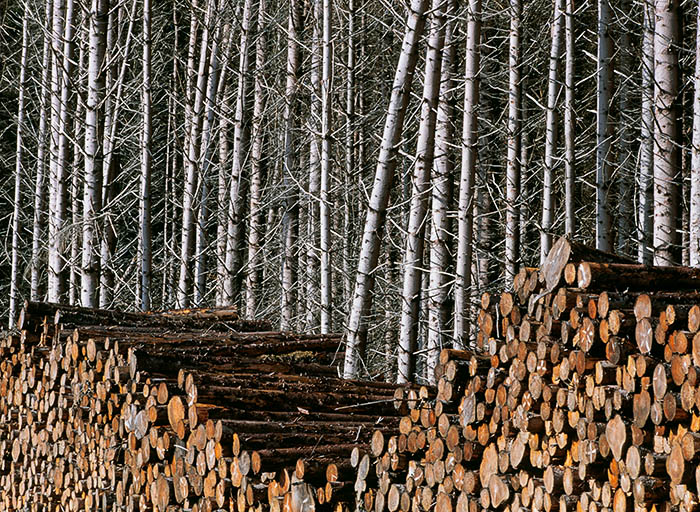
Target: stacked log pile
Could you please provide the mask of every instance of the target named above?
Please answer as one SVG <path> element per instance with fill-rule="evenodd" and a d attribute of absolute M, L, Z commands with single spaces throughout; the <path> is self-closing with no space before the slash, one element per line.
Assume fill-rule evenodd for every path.
<path fill-rule="evenodd" d="M 541 269 L 522 269 L 515 279 L 514 289 L 496 296 L 483 294 L 478 315 L 476 346 L 467 351 L 443 349 L 436 372 L 438 395 L 403 417 L 397 430 L 375 429 L 365 463 L 357 472 L 357 500 L 367 510 L 397 512 L 475 512 L 483 510 L 585 512 L 690 511 L 698 504 L 700 484 L 700 330 L 700 271 L 696 269 L 643 267 L 611 255 L 594 251 L 563 240 L 558 241 Z"/>
<path fill-rule="evenodd" d="M 27 303 L 19 321 L 20 332 L 0 342 L 0 510 L 223 510 L 304 512 L 324 508 L 336 511 L 354 508 L 355 480 L 350 456 L 365 451 L 375 427 L 397 428 L 402 414 L 408 411 L 408 398 L 427 397 L 430 390 L 339 379 L 335 362 L 339 359 L 339 335 L 302 335 L 258 330 L 265 324 L 240 320 L 234 311 L 194 310 L 157 314 L 123 313 L 32 303 Z"/>

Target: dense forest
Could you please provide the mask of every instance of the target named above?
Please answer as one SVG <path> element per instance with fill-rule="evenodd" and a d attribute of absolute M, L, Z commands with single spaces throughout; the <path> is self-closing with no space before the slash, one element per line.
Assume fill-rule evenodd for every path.
<path fill-rule="evenodd" d="M 197 0 L 152 3 L 148 0 L 11 0 L 0 5 L 0 228 L 0 310 L 11 326 L 24 298 L 104 308 L 155 309 L 235 304 L 246 317 L 271 319 L 283 330 L 346 333 L 345 374 L 405 380 L 432 374 L 439 347 L 468 345 L 472 307 L 484 290 L 510 284 L 520 266 L 538 266 L 559 234 L 650 264 L 700 266 L 700 38 L 697 2 L 672 0 L 405 0 Z"/>

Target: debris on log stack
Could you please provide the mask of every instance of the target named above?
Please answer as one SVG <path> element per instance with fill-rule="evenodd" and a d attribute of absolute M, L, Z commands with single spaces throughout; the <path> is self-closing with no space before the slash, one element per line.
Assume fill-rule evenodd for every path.
<path fill-rule="evenodd" d="M 307 512 L 321 507 L 335 512 L 354 509 L 355 478 L 351 460 L 353 453 L 367 453 L 375 427 L 398 428 L 400 416 L 416 408 L 419 399 L 435 398 L 433 389 L 340 379 L 336 362 L 342 359 L 340 335 L 301 335 L 271 331 L 268 324 L 240 319 L 234 310 L 185 310 L 163 313 L 129 313 L 27 302 L 19 320 L 19 335 L 10 335 L 0 343 L 0 440 L 3 456 L 0 466 L 0 510 L 182 510 L 203 511 L 214 510 Z"/>

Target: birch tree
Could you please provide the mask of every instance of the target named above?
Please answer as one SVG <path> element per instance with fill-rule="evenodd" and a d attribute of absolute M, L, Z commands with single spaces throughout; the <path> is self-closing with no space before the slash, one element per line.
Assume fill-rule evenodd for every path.
<path fill-rule="evenodd" d="M 453 342 L 456 349 L 464 349 L 469 339 L 468 324 L 472 278 L 471 270 L 473 249 L 474 189 L 478 135 L 477 119 L 479 100 L 480 72 L 481 6 L 481 0 L 470 0 L 467 13 L 467 37 L 466 42 L 464 112 L 461 154 L 461 171 L 459 185 L 457 254 L 456 258 L 454 302 L 455 309 Z"/>
<path fill-rule="evenodd" d="M 360 373 L 361 360 L 365 351 L 365 340 L 363 334 L 362 323 L 371 306 L 371 296 L 379 253 L 380 233 L 383 228 L 384 219 L 395 168 L 398 145 L 401 135 L 417 59 L 418 46 L 424 25 L 427 0 L 412 0 L 408 17 L 401 52 L 397 66 L 383 132 L 380 149 L 370 201 L 365 221 L 351 307 L 348 320 L 344 372 L 345 378 L 356 378 Z"/>
<path fill-rule="evenodd" d="M 551 39 L 546 115 L 545 153 L 543 176 L 542 225 L 540 240 L 540 262 L 543 263 L 552 245 L 552 232 L 554 220 L 554 172 L 557 148 L 558 130 L 557 100 L 560 87 L 558 71 L 562 48 L 561 44 L 564 22 L 564 0 L 554 0 L 554 11 L 551 29 Z"/>
<path fill-rule="evenodd" d="M 653 168 L 654 156 L 654 31 L 655 20 L 653 0 L 643 0 L 643 14 L 642 59 L 641 70 L 642 78 L 641 121 L 639 173 L 638 228 L 638 262 L 651 265 L 653 257 L 653 216 L 654 172 Z"/>
<path fill-rule="evenodd" d="M 421 291 L 425 224 L 430 188 L 430 172 L 433 161 L 436 113 L 440 86 L 441 54 L 444 37 L 443 0 L 433 0 L 431 8 L 431 18 L 426 56 L 424 84 L 417 145 L 412 180 L 410 208 L 403 265 L 403 280 L 401 318 L 400 322 L 397 383 L 403 383 L 411 381 L 415 364 L 414 355 L 416 348 Z"/>
<path fill-rule="evenodd" d="M 632 116 L 635 112 L 634 105 L 634 99 L 635 85 L 633 81 L 635 62 L 635 53 L 631 36 L 632 29 L 629 16 L 623 14 L 619 35 L 618 67 L 620 80 L 618 98 L 619 121 L 618 126 L 619 141 L 617 151 L 617 173 L 619 177 L 619 193 L 617 198 L 618 210 L 617 235 L 617 254 L 630 254 L 636 232 L 634 202 L 634 163 L 637 156 L 635 142 L 637 136 Z M 631 10 L 630 1 L 624 0 L 620 4 L 620 9 L 624 14 Z"/>
<path fill-rule="evenodd" d="M 608 0 L 598 0 L 598 42 L 597 65 L 597 80 L 596 137 L 597 141 L 596 150 L 596 248 L 605 251 L 611 251 L 611 232 L 612 221 L 609 203 L 610 175 L 610 156 L 612 133 L 612 124 L 610 120 L 610 106 L 612 94 L 612 40 L 609 33 L 609 27 L 611 20 L 611 12 Z"/>
<path fill-rule="evenodd" d="M 677 138 L 679 131 L 676 102 L 679 89 L 678 79 L 679 9 L 677 0 L 655 0 L 654 67 L 655 98 L 654 113 L 654 123 L 656 128 L 654 139 L 654 265 L 671 265 L 678 262 L 677 254 L 678 232 L 678 183 L 679 175 Z"/>
<path fill-rule="evenodd" d="M 575 9 L 573 0 L 566 0 L 565 38 L 566 42 L 565 87 L 564 120 L 564 132 L 565 154 L 564 162 L 565 168 L 565 233 L 572 238 L 576 230 L 576 225 L 574 201 L 575 181 L 575 126 L 576 120 L 574 106 L 574 77 L 575 55 L 574 18 Z"/>
<path fill-rule="evenodd" d="M 694 267 L 700 267 L 700 28 L 696 32 L 696 59 L 695 66 L 693 108 L 692 149 L 690 202 L 689 232 L 690 265 Z M 698 5 L 696 16 L 699 28 L 700 26 L 700 5 Z"/>

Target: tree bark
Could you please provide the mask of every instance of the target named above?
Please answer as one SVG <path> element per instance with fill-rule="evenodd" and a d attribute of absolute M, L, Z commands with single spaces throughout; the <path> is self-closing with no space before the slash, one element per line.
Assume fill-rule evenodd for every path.
<path fill-rule="evenodd" d="M 151 307 L 152 240 L 151 235 L 151 174 L 152 156 L 151 151 L 152 126 L 151 111 L 152 107 L 151 76 L 151 0 L 143 0 L 143 21 L 142 92 L 141 173 L 139 203 L 139 240 L 140 288 L 139 309 L 147 312 Z"/>
<path fill-rule="evenodd" d="M 564 161 L 565 169 L 565 232 L 567 236 L 573 237 L 576 231 L 575 206 L 574 202 L 575 186 L 575 126 L 576 120 L 574 107 L 575 63 L 575 54 L 574 14 L 575 10 L 574 0 L 566 0 L 565 38 L 566 44 L 565 85 L 564 124 L 564 133 L 565 155 Z"/>
<path fill-rule="evenodd" d="M 691 173 L 689 242 L 690 258 L 690 265 L 694 267 L 700 267 L 700 30 L 697 30 L 696 39 L 696 57 L 694 83 L 693 120 Z M 696 19 L 700 23 L 700 4 L 697 8 Z"/>
<path fill-rule="evenodd" d="M 612 219 L 610 209 L 610 154 L 613 128 L 610 118 L 610 108 L 612 93 L 612 41 L 609 33 L 611 20 L 611 12 L 608 0 L 598 0 L 598 41 L 597 64 L 597 104 L 596 113 L 597 117 L 596 130 L 597 145 L 596 150 L 596 248 L 603 251 L 610 251 L 612 246 L 611 241 L 611 235 Z"/>
<path fill-rule="evenodd" d="M 410 210 L 403 265 L 403 281 L 401 317 L 400 321 L 397 384 L 412 381 L 415 363 L 414 356 L 417 341 L 419 313 L 421 298 L 425 224 L 430 190 L 430 172 L 433 163 L 436 115 L 440 86 L 441 55 L 444 38 L 444 13 L 443 0 L 433 0 L 426 58 L 424 84 L 415 163 L 412 179 Z"/>
<path fill-rule="evenodd" d="M 633 125 L 629 117 L 633 109 L 632 77 L 634 73 L 634 60 L 635 56 L 630 37 L 631 28 L 627 17 L 623 17 L 619 38 L 619 74 L 620 78 L 619 93 L 619 136 L 618 163 L 619 185 L 618 203 L 619 207 L 617 237 L 617 253 L 622 254 L 631 254 L 633 237 L 635 236 L 634 211 L 634 172 L 633 163 L 636 156 L 633 151 L 635 136 Z M 630 2 L 624 0 L 621 4 L 622 11 L 627 13 L 631 9 Z"/>
<path fill-rule="evenodd" d="M 671 265 L 678 262 L 678 209 L 679 150 L 677 146 L 678 129 L 677 106 L 679 71 L 678 67 L 679 17 L 677 0 L 655 0 L 655 14 L 654 51 L 655 64 L 654 71 L 655 94 L 654 123 L 657 129 L 654 139 L 654 264 L 664 266 Z"/>
<path fill-rule="evenodd" d="M 344 375 L 347 379 L 355 377 L 360 373 L 361 359 L 364 355 L 363 316 L 367 314 L 371 305 L 371 294 L 373 286 L 373 273 L 377 266 L 380 242 L 380 233 L 382 229 L 396 164 L 396 158 L 417 59 L 418 46 L 423 29 L 428 0 L 412 0 L 407 22 L 402 48 L 394 79 L 391 96 L 388 108 L 370 202 L 365 222 L 352 302 L 348 320 Z"/>
<path fill-rule="evenodd" d="M 653 193 L 654 125 L 654 31 L 654 13 L 653 0 L 643 0 L 643 28 L 642 51 L 642 90 L 639 179 L 638 224 L 638 262 L 651 265 L 653 257 Z"/>
<path fill-rule="evenodd" d="M 323 48 L 321 94 L 322 105 L 321 134 L 322 145 L 321 150 L 320 203 L 320 248 L 321 254 L 320 283 L 321 315 L 320 320 L 321 334 L 331 333 L 332 282 L 331 255 L 331 208 L 330 187 L 331 159 L 332 85 L 332 48 L 331 43 L 332 17 L 332 0 L 323 0 Z"/>
<path fill-rule="evenodd" d="M 467 27 L 464 114 L 461 155 L 462 159 L 459 192 L 458 215 L 458 231 L 455 290 L 454 295 L 455 305 L 454 330 L 453 341 L 455 348 L 464 349 L 469 338 L 468 325 L 472 279 L 471 268 L 472 264 L 473 242 L 474 181 L 478 148 L 477 113 L 479 102 L 480 67 L 481 13 L 481 0 L 470 0 L 467 17 Z"/>
<path fill-rule="evenodd" d="M 546 130 L 542 212 L 542 228 L 540 244 L 540 262 L 544 261 L 552 245 L 552 231 L 554 220 L 554 178 L 555 156 L 557 149 L 558 129 L 557 100 L 559 93 L 559 84 L 558 71 L 561 54 L 561 43 L 564 21 L 564 0 L 555 0 L 553 19 L 551 29 L 551 43 L 549 63 L 549 71 L 546 113 Z"/>

